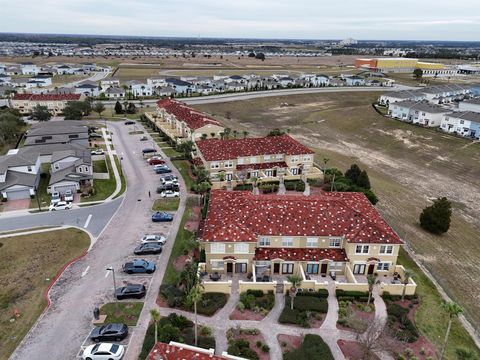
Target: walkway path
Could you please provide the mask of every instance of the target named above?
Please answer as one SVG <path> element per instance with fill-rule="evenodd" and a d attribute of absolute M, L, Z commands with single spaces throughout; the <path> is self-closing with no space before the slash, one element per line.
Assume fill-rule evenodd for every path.
<path fill-rule="evenodd" d="M 110 162 L 113 170 L 113 174 L 115 178 L 116 184 L 116 186 L 115 191 L 104 201 L 109 201 L 113 199 L 121 190 L 121 180 L 118 168 L 117 167 L 111 146 L 111 133 L 107 134 L 107 130 L 106 129 L 102 127 L 101 129 L 105 143 Z"/>

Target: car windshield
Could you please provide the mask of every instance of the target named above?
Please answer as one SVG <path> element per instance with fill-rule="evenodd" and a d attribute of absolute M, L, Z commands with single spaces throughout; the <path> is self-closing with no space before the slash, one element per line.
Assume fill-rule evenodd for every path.
<path fill-rule="evenodd" d="M 97 351 L 100 345 L 101 344 L 96 344 L 92 349 L 91 353 L 92 352 L 93 353 Z"/>
<path fill-rule="evenodd" d="M 119 345 L 115 344 L 112 344 L 111 349 L 110 347 L 110 352 L 114 354 L 117 353 L 118 349 L 119 349 Z"/>

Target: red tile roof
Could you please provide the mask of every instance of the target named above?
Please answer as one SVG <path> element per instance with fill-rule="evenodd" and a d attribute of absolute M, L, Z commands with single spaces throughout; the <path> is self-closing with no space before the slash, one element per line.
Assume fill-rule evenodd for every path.
<path fill-rule="evenodd" d="M 201 239 L 208 242 L 256 242 L 259 235 L 286 236 L 345 236 L 348 242 L 355 243 L 370 243 L 403 244 L 401 240 L 391 227 L 385 222 L 363 193 L 350 192 L 346 193 L 338 192 L 323 193 L 319 195 L 302 196 L 292 195 L 254 195 L 250 192 L 244 191 L 231 191 L 213 190 L 211 195 L 207 217 L 202 228 Z"/>
<path fill-rule="evenodd" d="M 15 94 L 15 95 L 12 100 L 19 100 L 40 101 L 79 101 L 81 97 L 81 94 Z"/>
<path fill-rule="evenodd" d="M 347 255 L 343 249 L 319 248 L 270 248 L 264 247 L 262 248 L 256 248 L 254 260 L 268 260 L 281 259 L 287 261 L 316 261 L 329 260 L 337 262 L 342 261 L 348 261 Z"/>
<path fill-rule="evenodd" d="M 175 100 L 169 99 L 162 99 L 157 102 L 157 106 L 166 110 L 166 112 L 175 116 L 179 120 L 183 121 L 187 124 L 190 129 L 195 130 L 200 128 L 209 124 L 220 126 L 222 125 L 216 120 L 209 117 L 205 114 L 193 109 L 189 107 L 183 103 Z"/>
<path fill-rule="evenodd" d="M 175 345 L 170 345 L 165 343 L 157 342 L 154 346 L 149 354 L 145 360 L 224 360 L 225 358 L 221 356 L 217 356 L 206 353 L 183 348 Z"/>
<path fill-rule="evenodd" d="M 236 168 L 237 170 L 250 169 L 256 170 L 259 169 L 272 169 L 276 167 L 282 168 L 286 168 L 288 167 L 285 161 L 282 162 L 278 162 L 264 163 L 255 164 L 237 165 Z"/>
<path fill-rule="evenodd" d="M 313 151 L 288 135 L 270 136 L 259 138 L 231 139 L 227 140 L 215 139 L 209 139 L 195 142 L 206 161 L 229 160 L 236 159 L 239 157 L 282 154 L 290 155 L 313 154 Z"/>

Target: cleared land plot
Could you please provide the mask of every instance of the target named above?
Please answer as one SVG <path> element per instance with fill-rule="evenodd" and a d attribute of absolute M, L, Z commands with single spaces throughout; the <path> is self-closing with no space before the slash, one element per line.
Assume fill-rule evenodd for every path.
<path fill-rule="evenodd" d="M 84 232 L 77 229 L 65 229 L 36 234 L 10 237 L 0 239 L 1 246 L 0 257 L 0 359 L 7 359 L 32 326 L 47 304 L 43 296 L 44 292 L 59 270 L 69 261 L 81 255 L 88 247 L 90 243 L 90 237 Z M 20 315 L 17 319 L 14 314 L 17 309 Z M 14 318 L 14 322 L 9 321 Z"/>
<path fill-rule="evenodd" d="M 480 288 L 480 254 L 478 250 L 480 223 L 480 165 L 480 143 L 450 136 L 434 130 L 420 128 L 384 117 L 375 112 L 370 104 L 377 98 L 379 94 L 349 92 L 281 97 L 194 106 L 212 114 L 227 126 L 241 131 L 246 130 L 252 135 L 263 135 L 273 128 L 289 129 L 293 136 L 316 150 L 316 160 L 319 164 L 325 156 L 330 159 L 329 165 L 344 170 L 355 162 L 369 171 L 371 183 L 380 200 L 377 207 L 389 222 L 413 249 L 426 267 L 430 270 L 452 298 L 465 308 L 467 317 L 478 327 L 480 323 L 480 306 L 477 292 L 471 290 Z M 441 236 L 433 236 L 421 230 L 418 224 L 418 217 L 422 209 L 431 203 L 431 199 L 445 195 L 454 202 L 455 206 L 451 227 L 448 233 Z M 227 111 L 231 113 L 231 120 L 224 117 Z M 292 106 L 280 107 L 286 101 Z"/>

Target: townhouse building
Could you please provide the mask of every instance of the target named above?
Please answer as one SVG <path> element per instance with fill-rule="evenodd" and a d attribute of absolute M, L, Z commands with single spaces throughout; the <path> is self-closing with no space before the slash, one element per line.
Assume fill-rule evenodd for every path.
<path fill-rule="evenodd" d="M 326 277 L 335 278 L 337 287 L 367 291 L 366 276 L 375 274 L 382 283 L 381 290 L 401 293 L 403 286 L 390 287 L 394 284 L 398 285 L 404 269 L 397 264 L 398 253 L 403 242 L 368 200 L 363 193 L 345 193 L 335 192 L 309 196 L 287 195 L 256 195 L 246 191 L 212 190 L 206 219 L 201 225 L 198 236 L 202 248 L 205 252 L 205 261 L 200 267 L 207 273 L 216 273 L 228 279 L 236 276 L 246 280 L 239 283 L 242 290 L 250 288 L 266 289 L 274 285 L 279 293 L 285 291 L 287 275 L 298 274 L 303 280 L 301 287 L 311 285 L 325 286 Z M 414 294 L 416 285 L 411 280 L 408 292 Z M 206 282 L 207 288 L 212 284 Z"/>
<path fill-rule="evenodd" d="M 254 180 L 259 182 L 268 181 L 291 180 L 306 178 L 316 178 L 321 177 L 321 171 L 314 166 L 314 152 L 288 135 L 270 136 L 258 138 L 232 139 L 209 139 L 196 141 L 196 157 L 194 161 L 198 164 L 202 164 L 209 172 L 214 189 L 229 185 L 235 186 L 241 183 L 250 183 Z"/>
<path fill-rule="evenodd" d="M 480 113 L 469 111 L 465 111 L 463 112 L 453 112 L 447 113 L 443 116 L 441 124 L 441 129 L 446 132 L 456 134 L 464 137 L 476 139 L 480 139 Z"/>
<path fill-rule="evenodd" d="M 63 112 L 63 110 L 69 101 L 81 101 L 84 97 L 80 94 L 39 94 L 25 93 L 23 94 L 16 94 L 10 101 L 12 107 L 18 110 L 23 114 L 27 114 L 31 113 L 36 105 L 46 106 L 51 113 L 55 116 Z"/>
<path fill-rule="evenodd" d="M 396 119 L 415 124 L 428 127 L 439 127 L 441 124 L 443 116 L 448 110 L 438 105 L 432 104 L 424 100 L 420 101 L 405 100 L 389 104 L 388 115 Z"/>
<path fill-rule="evenodd" d="M 470 111 L 480 113 L 480 98 L 473 98 L 475 99 L 470 99 L 462 101 L 458 103 L 458 110 L 461 111 Z"/>
<path fill-rule="evenodd" d="M 171 99 L 164 99 L 157 102 L 157 110 L 153 113 L 146 113 L 147 118 L 151 121 L 164 133 L 171 139 L 177 142 L 192 141 L 194 142 L 198 140 L 205 134 L 209 137 L 219 137 L 224 130 L 220 123 L 207 115 L 187 106 L 182 102 Z"/>
<path fill-rule="evenodd" d="M 389 106 L 389 104 L 406 100 L 420 101 L 426 99 L 426 95 L 422 91 L 418 90 L 413 91 L 409 90 L 404 90 L 402 91 L 394 91 L 386 93 L 381 95 L 378 101 L 379 104 L 385 106 Z"/>

